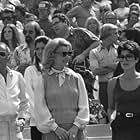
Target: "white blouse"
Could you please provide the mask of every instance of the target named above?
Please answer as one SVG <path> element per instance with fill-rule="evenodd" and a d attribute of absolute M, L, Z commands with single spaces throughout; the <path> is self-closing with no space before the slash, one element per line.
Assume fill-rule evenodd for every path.
<path fill-rule="evenodd" d="M 34 91 L 36 96 L 34 96 L 35 105 L 34 106 L 35 119 L 37 124 L 37 128 L 43 133 L 48 133 L 52 130 L 54 131 L 58 126 L 51 114 L 46 104 L 44 90 L 44 84 L 43 77 L 42 79 L 41 77 L 36 80 L 36 90 Z M 82 130 L 89 121 L 89 109 L 88 98 L 86 88 L 82 76 L 72 71 L 71 69 L 67 68 L 67 72 L 73 74 L 77 74 L 78 80 L 78 85 L 80 93 L 79 96 L 79 102 L 78 107 L 79 105 L 79 111 L 75 119 L 73 124 L 74 124 Z"/>

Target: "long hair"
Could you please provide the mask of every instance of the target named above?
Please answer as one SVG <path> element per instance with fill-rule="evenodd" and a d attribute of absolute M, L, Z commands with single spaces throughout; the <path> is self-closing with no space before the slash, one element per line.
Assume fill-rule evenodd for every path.
<path fill-rule="evenodd" d="M 49 37 L 45 36 L 40 36 L 36 37 L 36 38 L 34 42 L 35 46 L 35 49 L 36 51 L 36 46 L 38 42 L 39 44 L 41 42 L 46 45 L 51 39 Z M 40 65 L 41 61 L 38 57 L 35 51 L 34 56 L 34 65 L 36 66 L 37 70 L 41 72 L 41 68 Z M 44 48 L 45 48 L 45 47 L 44 46 Z"/>
<path fill-rule="evenodd" d="M 20 43 L 20 42 L 18 30 L 17 30 L 15 25 L 13 24 L 8 24 L 4 26 L 1 33 L 1 41 L 3 42 L 8 46 L 9 46 L 8 41 L 9 40 L 6 40 L 4 36 L 4 32 L 6 28 L 10 28 L 12 31 L 12 45 L 14 49 L 21 44 Z"/>

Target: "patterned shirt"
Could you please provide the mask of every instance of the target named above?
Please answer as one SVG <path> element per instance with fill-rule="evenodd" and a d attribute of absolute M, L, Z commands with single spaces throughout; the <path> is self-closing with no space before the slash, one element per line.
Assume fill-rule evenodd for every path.
<path fill-rule="evenodd" d="M 71 28 L 70 33 L 70 34 L 67 39 L 72 45 L 74 52 L 74 56 L 76 56 L 80 54 L 85 50 L 94 42 L 98 40 L 99 40 L 97 36 L 96 36 L 91 32 L 84 28 Z"/>
<path fill-rule="evenodd" d="M 31 64 L 32 63 L 32 59 L 30 53 L 30 48 L 26 45 L 28 44 L 23 44 L 20 46 L 16 47 L 14 53 L 14 57 L 16 61 L 17 65 L 24 64 Z"/>

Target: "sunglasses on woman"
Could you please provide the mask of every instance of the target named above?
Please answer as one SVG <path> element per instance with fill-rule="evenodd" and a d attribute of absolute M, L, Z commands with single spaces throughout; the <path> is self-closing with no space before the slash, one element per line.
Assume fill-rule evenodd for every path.
<path fill-rule="evenodd" d="M 61 55 L 62 57 L 71 56 L 73 55 L 73 52 L 71 51 L 67 52 L 56 52 L 56 53 Z"/>
<path fill-rule="evenodd" d="M 0 57 L 6 57 L 6 53 L 4 52 L 0 52 Z"/>

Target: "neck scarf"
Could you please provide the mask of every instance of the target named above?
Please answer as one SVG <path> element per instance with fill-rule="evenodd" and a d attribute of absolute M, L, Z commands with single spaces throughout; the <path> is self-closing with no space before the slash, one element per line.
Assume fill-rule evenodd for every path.
<path fill-rule="evenodd" d="M 59 83 L 59 87 L 60 87 L 64 84 L 65 80 L 66 69 L 64 67 L 64 69 L 60 71 L 61 70 L 57 70 L 53 68 L 50 69 L 52 70 L 48 73 L 51 75 L 55 73 L 58 77 Z"/>

